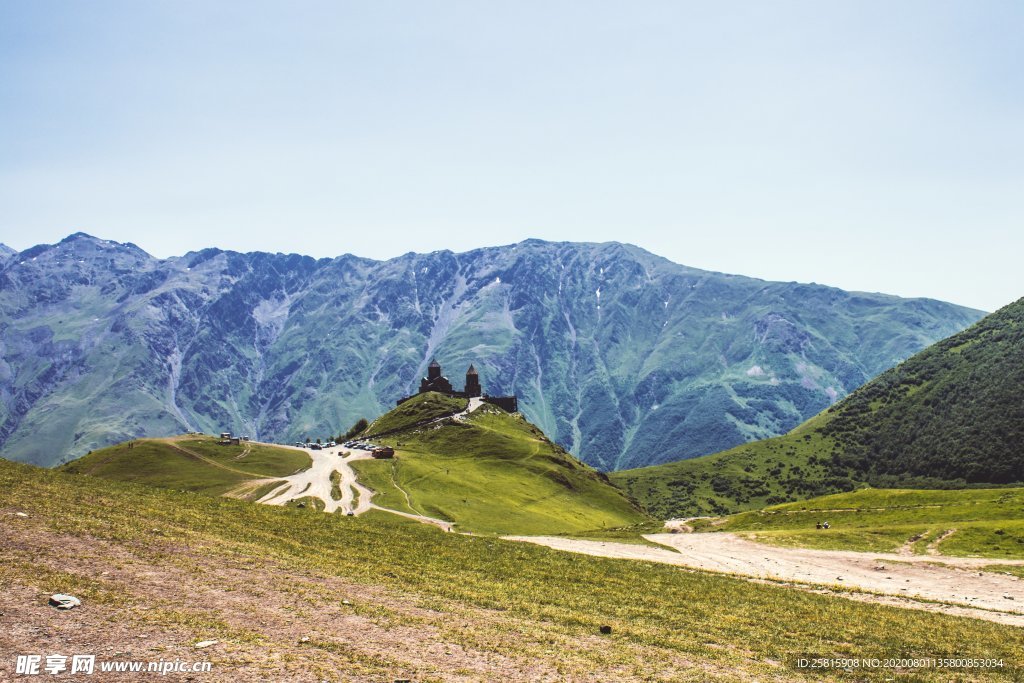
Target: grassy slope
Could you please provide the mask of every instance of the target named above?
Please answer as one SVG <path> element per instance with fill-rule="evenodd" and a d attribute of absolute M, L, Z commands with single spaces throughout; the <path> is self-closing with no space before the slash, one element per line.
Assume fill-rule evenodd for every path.
<path fill-rule="evenodd" d="M 468 403 L 467 399 L 452 398 L 435 392 L 428 392 L 423 394 L 418 394 L 401 405 L 399 410 L 392 410 L 379 417 L 368 426 L 364 433 L 370 435 L 391 432 L 410 427 L 416 423 L 449 415 L 460 412 L 466 409 Z"/>
<path fill-rule="evenodd" d="M 1024 482 L 1024 364 L 1019 363 L 1024 346 L 1024 298 L 987 317 L 970 328 L 932 346 L 866 384 L 838 404 L 784 436 L 748 444 L 718 454 L 663 465 L 614 473 L 611 478 L 656 515 L 665 517 L 736 512 L 828 493 L 847 491 L 866 484 L 891 487 L 959 488 L 975 485 Z"/>
<path fill-rule="evenodd" d="M 76 474 L 85 474 L 118 481 L 128 481 L 213 495 L 220 495 L 249 480 L 290 475 L 300 469 L 310 466 L 310 457 L 301 451 L 261 444 L 219 445 L 216 438 L 208 436 L 180 436 L 163 439 L 141 439 L 97 450 L 60 468 L 65 471 Z M 246 456 L 239 458 L 247 450 Z"/>
<path fill-rule="evenodd" d="M 210 651 L 220 678 L 240 681 L 261 657 L 279 657 L 297 642 L 271 611 L 256 621 L 236 601 L 288 594 L 287 622 L 310 614 L 310 629 L 326 626 L 294 656 L 263 672 L 262 680 L 289 661 L 310 679 L 390 680 L 399 677 L 438 681 L 458 673 L 445 668 L 445 650 L 463 648 L 485 661 L 508 659 L 556 668 L 562 680 L 847 680 L 843 671 L 800 671 L 793 666 L 796 657 L 1003 657 L 1009 666 L 1019 666 L 1022 643 L 1020 630 L 976 620 L 863 603 L 653 564 L 574 556 L 535 546 L 453 534 L 387 517 L 354 518 L 267 506 L 88 478 L 0 461 L 0 490 L 5 491 L 2 510 L 28 512 L 20 544 L 0 546 L 0 577 L 5 585 L 44 591 L 72 591 L 86 602 L 75 618 L 88 621 L 93 610 L 110 610 L 114 620 L 148 632 L 171 626 L 192 642 L 213 635 L 226 644 Z M 390 656 L 366 656 L 373 642 L 349 638 L 323 614 L 340 596 L 319 594 L 318 585 L 340 578 L 364 588 L 353 588 L 353 609 L 370 623 L 391 624 L 381 637 L 412 627 L 440 646 L 409 661 L 397 647 Z M 135 582 L 152 566 L 180 575 L 183 582 L 201 581 L 205 589 L 165 604 L 155 600 L 144 581 Z M 35 551 L 31 544 L 48 537 L 85 540 L 89 557 Z M 399 605 L 421 606 L 415 614 L 403 614 L 373 601 L 390 594 Z M 921 680 L 949 680 L 950 670 L 921 670 Z M 260 567 L 275 567 L 258 586 L 249 586 Z M 597 624 L 611 624 L 614 634 L 597 641 Z M 209 602 L 208 591 L 235 596 L 230 602 Z M 994 670 L 985 675 L 1010 679 L 1013 672 Z"/>
<path fill-rule="evenodd" d="M 816 428 L 829 419 L 826 413 L 814 418 L 785 436 L 755 442 L 713 455 L 661 465 L 609 473 L 610 480 L 646 507 L 651 514 L 660 518 L 697 515 L 718 515 L 743 510 L 756 509 L 790 500 L 855 488 L 855 482 L 847 477 L 833 475 L 827 467 L 825 458 L 834 447 L 831 440 Z"/>
<path fill-rule="evenodd" d="M 387 441 L 397 448 L 397 460 L 353 462 L 361 481 L 376 491 L 375 502 L 381 506 L 454 521 L 460 530 L 488 533 L 552 534 L 632 525 L 644 521 L 646 517 L 598 473 L 578 461 L 544 437 L 543 433 L 520 416 L 508 414 L 496 407 L 484 405 L 463 420 L 392 435 Z M 392 412 L 403 412 L 404 405 Z M 387 419 L 399 421 L 393 414 Z"/>
<path fill-rule="evenodd" d="M 697 531 L 721 531 L 754 532 L 757 540 L 780 545 L 834 549 L 874 551 L 893 551 L 910 542 L 915 553 L 924 553 L 929 545 L 945 532 L 956 528 L 954 533 L 939 544 L 938 549 L 942 554 L 1024 559 L 1024 488 L 1003 488 L 998 489 L 936 490 L 866 489 L 854 492 L 832 495 L 740 513 L 721 520 L 694 520 Z M 831 529 L 818 531 L 814 524 L 828 520 Z"/>

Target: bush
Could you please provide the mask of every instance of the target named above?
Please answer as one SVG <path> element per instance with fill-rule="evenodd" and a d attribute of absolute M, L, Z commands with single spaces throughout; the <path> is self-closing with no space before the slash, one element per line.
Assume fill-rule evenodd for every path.
<path fill-rule="evenodd" d="M 368 426 L 368 420 L 365 418 L 360 418 L 345 434 L 341 440 L 346 441 L 353 438 L 365 430 Z"/>

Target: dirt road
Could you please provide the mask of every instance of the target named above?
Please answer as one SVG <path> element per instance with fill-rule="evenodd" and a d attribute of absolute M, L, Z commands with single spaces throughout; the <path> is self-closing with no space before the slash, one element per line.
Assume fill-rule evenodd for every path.
<path fill-rule="evenodd" d="M 506 537 L 512 540 L 532 542 L 561 550 L 599 556 L 651 561 L 762 579 L 832 587 L 848 597 L 878 602 L 894 602 L 903 606 L 977 617 L 1002 623 L 1024 626 L 1024 584 L 1020 579 L 1003 574 L 978 570 L 979 566 L 998 564 L 1022 564 L 989 559 L 959 558 L 783 548 L 756 543 L 731 533 L 700 533 L 696 534 L 654 534 L 643 537 L 668 547 L 664 548 L 639 545 L 549 537 Z M 849 591 L 869 591 L 894 597 L 890 598 Z"/>
<path fill-rule="evenodd" d="M 302 450 L 308 453 L 312 460 L 312 466 L 294 475 L 280 478 L 281 485 L 272 490 L 256 502 L 264 504 L 282 506 L 297 498 L 310 497 L 318 498 L 324 502 L 325 512 L 341 511 L 346 514 L 360 515 L 372 509 L 379 510 L 436 526 L 445 531 L 451 531 L 454 524 L 448 521 L 384 508 L 372 503 L 373 491 L 357 481 L 356 474 L 350 465 L 352 461 L 372 458 L 371 451 L 338 446 L 319 450 Z M 339 488 L 341 492 L 341 500 L 333 499 L 331 476 L 335 471 L 340 474 Z M 482 403 L 477 399 L 471 399 L 470 407 L 466 412 L 476 409 Z M 256 480 L 248 484 L 257 486 L 274 480 Z M 466 414 L 461 412 L 456 418 Z"/>
<path fill-rule="evenodd" d="M 257 502 L 270 505 L 284 505 L 295 498 L 314 497 L 321 499 L 324 503 L 326 512 L 334 512 L 340 509 L 344 513 L 361 514 L 372 508 L 371 500 L 373 492 L 357 482 L 355 473 L 348 463 L 354 460 L 364 459 L 372 457 L 369 451 L 354 449 L 346 449 L 339 446 L 327 449 L 306 451 L 312 459 L 312 466 L 306 470 L 282 479 L 284 483 L 261 498 Z M 333 499 L 331 476 L 334 472 L 338 472 L 341 478 L 339 485 L 342 499 L 338 500 Z M 350 453 L 345 457 L 341 457 L 344 452 Z"/>

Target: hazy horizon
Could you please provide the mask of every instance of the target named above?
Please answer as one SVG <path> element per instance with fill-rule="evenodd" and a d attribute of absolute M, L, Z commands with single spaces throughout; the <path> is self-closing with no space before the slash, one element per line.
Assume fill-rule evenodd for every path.
<path fill-rule="evenodd" d="M 850 290 L 932 298 L 991 311 L 1024 295 L 1024 91 L 1024 5 L 998 2 L 679 3 L 529 2 L 512 5 L 393 2 L 217 3 L 41 0 L 0 6 L 0 241 L 20 250 L 79 231 L 137 245 L 160 258 L 203 248 L 389 258 L 408 252 L 460 251 L 535 238 L 551 241 L 625 241 L 686 266 L 777 281 L 815 282 Z"/>

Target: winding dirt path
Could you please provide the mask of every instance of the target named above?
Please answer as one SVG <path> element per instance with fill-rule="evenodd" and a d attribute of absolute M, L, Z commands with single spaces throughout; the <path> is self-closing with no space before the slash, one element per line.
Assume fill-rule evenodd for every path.
<path fill-rule="evenodd" d="M 952 528 L 944 531 L 928 544 L 925 551 L 928 556 L 933 557 L 939 557 L 941 554 L 939 547 L 941 543 L 957 532 L 957 528 Z"/>
<path fill-rule="evenodd" d="M 370 507 L 378 510 L 403 517 L 423 523 L 436 526 L 447 532 L 451 532 L 456 523 L 439 519 L 417 514 L 408 513 L 371 504 Z"/>
<path fill-rule="evenodd" d="M 877 602 L 888 602 L 911 608 L 965 615 L 1024 627 L 1024 584 L 1016 577 L 977 569 L 982 566 L 999 564 L 1022 565 L 1024 561 L 1003 561 L 991 559 L 932 556 L 906 556 L 893 553 L 870 553 L 774 547 L 757 543 L 731 533 L 651 534 L 643 538 L 667 546 L 663 548 L 639 545 L 550 537 L 504 537 L 510 540 L 531 542 L 566 551 L 605 557 L 651 561 L 737 575 L 758 580 L 770 580 L 837 589 L 846 597 Z"/>
<path fill-rule="evenodd" d="M 305 497 L 314 497 L 322 500 L 325 506 L 325 512 L 334 512 L 340 510 L 345 513 L 361 514 L 371 509 L 373 492 L 357 482 L 355 473 L 348 462 L 372 457 L 369 451 L 354 449 L 347 449 L 337 446 L 320 450 L 299 449 L 308 453 L 312 460 L 312 467 L 293 475 L 281 478 L 282 484 L 262 497 L 256 502 L 271 505 L 284 505 L 296 498 Z M 336 501 L 332 496 L 333 484 L 330 478 L 334 472 L 339 472 L 341 479 L 339 485 L 342 498 Z"/>
<path fill-rule="evenodd" d="M 354 461 L 373 458 L 369 450 L 351 449 L 338 446 L 319 450 L 298 449 L 308 453 L 312 461 L 312 467 L 287 477 L 249 481 L 246 492 L 277 480 L 281 484 L 255 502 L 264 504 L 282 506 L 297 498 L 312 497 L 320 499 L 329 513 L 340 511 L 346 514 L 360 515 L 375 509 L 436 526 L 447 532 L 452 530 L 455 523 L 422 515 L 402 512 L 376 505 L 372 501 L 375 492 L 357 481 L 357 476 L 350 463 Z M 332 496 L 333 487 L 331 477 L 334 472 L 340 473 L 339 489 L 342 497 L 336 501 Z"/>

